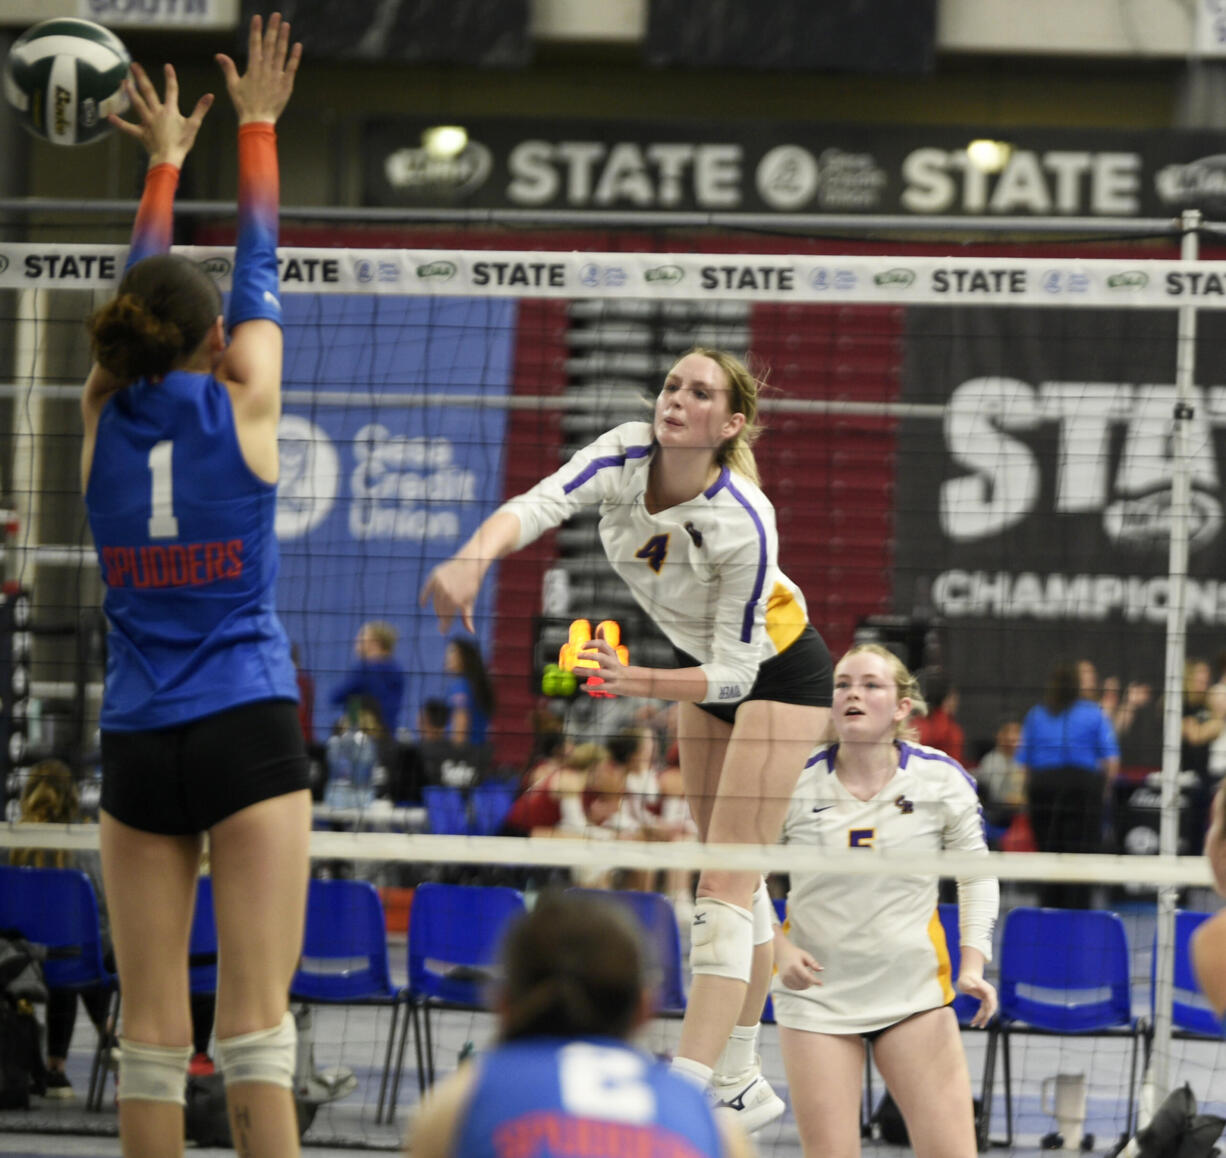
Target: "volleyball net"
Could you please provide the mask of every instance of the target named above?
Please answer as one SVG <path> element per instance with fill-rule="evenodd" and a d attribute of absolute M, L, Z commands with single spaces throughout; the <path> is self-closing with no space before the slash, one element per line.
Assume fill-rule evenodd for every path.
<path fill-rule="evenodd" d="M 781 567 L 805 591 L 810 617 L 837 655 L 855 640 L 880 640 L 912 668 L 952 679 L 968 768 L 976 774 L 1002 731 L 1040 701 L 1051 664 L 1061 657 L 1085 662 L 1085 694 L 1100 698 L 1119 728 L 1123 771 L 1105 810 L 1103 855 L 996 854 L 1009 907 L 1039 900 L 1047 880 L 1086 884 L 1130 920 L 1134 1004 L 1147 1012 L 1152 962 L 1174 971 L 1178 948 L 1168 930 L 1154 955 L 1159 905 L 1213 909 L 1198 851 L 1209 791 L 1226 760 L 1206 753 L 1204 774 L 1183 769 L 1177 741 L 1185 658 L 1205 660 L 1204 711 L 1226 613 L 1219 465 L 1226 406 L 1220 335 L 1226 268 L 1215 262 L 1154 260 L 1141 249 L 1121 258 L 289 248 L 281 250 L 286 346 L 277 533 L 281 543 L 280 612 L 315 689 L 316 873 L 367 878 L 381 888 L 390 924 L 409 890 L 424 882 L 543 884 L 741 864 L 782 874 L 815 867 L 814 849 L 707 849 L 688 841 L 531 840 L 479 835 L 473 793 L 485 782 L 516 784 L 551 735 L 600 745 L 634 727 L 653 733 L 657 771 L 675 762 L 676 718 L 662 703 L 593 699 L 552 671 L 575 620 L 617 621 L 632 664 L 671 666 L 672 650 L 606 565 L 590 511 L 490 571 L 477 608 L 477 636 L 498 700 L 485 744 L 424 758 L 424 708 L 449 696 L 448 638 L 417 600 L 425 576 L 497 508 L 617 422 L 643 419 L 668 367 L 695 343 L 751 354 L 768 376 L 757 462 L 778 516 Z M 80 779 L 85 806 L 97 805 L 97 715 L 104 658 L 103 589 L 80 499 L 78 397 L 89 359 L 81 320 L 114 289 L 125 250 L 101 244 L 0 246 L 5 601 L 0 607 L 0 748 L 10 823 L 30 768 L 44 757 L 64 758 Z M 371 621 L 392 626 L 408 687 L 388 730 L 386 798 L 357 813 L 324 805 L 325 743 L 346 710 L 330 698 L 351 665 L 357 631 Z M 370 1145 L 388 1138 L 373 1121 L 384 1014 L 335 1009 L 334 1064 L 362 1073 L 360 1128 Z M 1064 1039 L 1016 1044 L 1018 1071 L 1039 1078 L 1063 1071 L 1070 1051 L 1123 1089 L 1111 1042 Z M 983 774 L 977 783 L 996 848 L 1025 804 L 1023 793 Z M 152 587 L 192 580 L 191 550 L 173 543 L 131 563 Z M 85 850 L 92 832 L 9 825 L 0 844 Z M 829 858 L 834 873 L 961 872 L 955 858 L 923 866 L 884 854 L 868 862 Z M 1214 1043 L 1188 1045 L 1200 1096 L 1221 1066 Z M 184 249 L 228 289 L 230 250 Z M 429 813 L 427 788 L 459 790 L 461 817 Z M 477 1015 L 457 1015 L 447 1030 L 471 1041 Z M 1157 854 L 1163 815 L 1177 836 L 1161 857 Z M 1178 1037 L 1163 1029 L 1178 1075 Z"/>

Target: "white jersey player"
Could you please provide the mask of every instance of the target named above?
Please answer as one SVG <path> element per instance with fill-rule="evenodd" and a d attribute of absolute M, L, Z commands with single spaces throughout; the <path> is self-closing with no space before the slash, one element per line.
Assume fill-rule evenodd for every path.
<path fill-rule="evenodd" d="M 872 1041 L 875 1061 L 904 1116 L 917 1158 L 976 1154 L 969 1075 L 954 1014 L 946 1007 L 954 998 L 949 955 L 938 914 L 936 875 L 854 877 L 813 872 L 792 874 L 786 930 L 776 931 L 777 976 L 772 991 L 793 1104 L 806 1155 L 858 1152 L 859 1108 L 866 1039 Z M 873 644 L 854 647 L 836 666 L 832 716 L 837 742 L 818 748 L 803 772 L 782 831 L 785 841 L 835 850 L 934 852 L 944 848 L 987 854 L 978 797 L 966 771 L 947 755 L 900 738 L 913 711 L 922 705 L 913 677 L 890 651 Z M 996 1009 L 996 992 L 983 978 L 999 904 L 997 879 L 984 875 L 958 878 L 961 966 L 956 988 L 981 999 L 974 1024 L 985 1025 Z"/>
<path fill-rule="evenodd" d="M 608 642 L 594 639 L 584 656 L 597 662 L 604 692 L 677 701 L 680 762 L 687 795 L 702 840 L 723 843 L 772 843 L 778 836 L 796 780 L 828 721 L 831 669 L 829 653 L 807 619 L 802 594 L 778 568 L 774 510 L 759 488 L 752 452 L 759 383 L 740 360 L 723 351 L 699 348 L 684 355 L 670 370 L 656 401 L 652 423 L 623 424 L 577 454 L 567 465 L 494 513 L 458 552 L 430 574 L 421 600 L 431 599 L 444 631 L 458 612 L 468 626 L 483 576 L 494 561 L 527 544 L 586 505 L 600 505 L 601 538 L 609 560 L 642 606 L 674 644 L 678 668 L 624 666 Z M 702 1083 L 713 1079 L 717 1095 L 736 1109 L 745 1129 L 753 1130 L 782 1113 L 785 1106 L 759 1074 L 755 1032 L 771 974 L 771 904 L 758 873 L 709 869 L 700 876 L 691 940 L 694 981 L 674 1065 Z"/>

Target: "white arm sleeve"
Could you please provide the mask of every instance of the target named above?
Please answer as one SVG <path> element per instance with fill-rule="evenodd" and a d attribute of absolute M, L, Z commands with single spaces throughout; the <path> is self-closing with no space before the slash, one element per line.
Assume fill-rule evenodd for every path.
<path fill-rule="evenodd" d="M 992 959 L 993 935 L 999 909 L 999 883 L 996 877 L 984 875 L 957 877 L 960 944 L 980 950 L 986 962 Z M 982 812 L 976 791 L 968 774 L 955 763 L 950 769 L 950 790 L 947 802 L 948 813 L 944 841 L 944 848 L 965 852 L 980 853 L 986 858 L 988 852 L 984 835 Z"/>
<path fill-rule="evenodd" d="M 615 428 L 579 451 L 560 469 L 540 481 L 528 491 L 507 501 L 499 510 L 514 513 L 520 524 L 520 533 L 514 549 L 521 549 L 586 506 L 594 505 L 615 493 L 627 462 L 647 457 L 651 450 L 651 428 L 646 423 L 628 423 Z"/>

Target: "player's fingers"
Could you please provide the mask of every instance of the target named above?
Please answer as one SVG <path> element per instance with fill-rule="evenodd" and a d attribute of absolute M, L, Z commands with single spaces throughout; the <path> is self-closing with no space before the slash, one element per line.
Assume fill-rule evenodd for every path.
<path fill-rule="evenodd" d="M 132 110 L 144 121 L 151 117 L 150 109 L 141 93 L 139 86 L 132 78 L 125 78 L 123 85 L 130 99 Z M 135 70 L 138 66 L 134 64 L 133 68 L 135 77 Z"/>
<path fill-rule="evenodd" d="M 473 606 L 470 604 L 464 606 L 461 610 L 461 618 L 467 630 L 471 633 L 475 634 L 475 629 L 473 617 Z"/>
<path fill-rule="evenodd" d="M 108 123 L 118 130 L 127 135 L 136 139 L 140 139 L 143 135 L 144 131 L 142 126 L 127 121 L 123 119 L 116 114 L 112 113 L 107 116 Z"/>
<path fill-rule="evenodd" d="M 265 28 L 262 46 L 262 54 L 264 62 L 274 67 L 280 63 L 277 55 L 280 32 L 282 22 L 280 13 L 273 12 L 269 18 Z"/>
<path fill-rule="evenodd" d="M 248 69 L 262 60 L 262 46 L 263 24 L 259 13 L 253 15 L 249 31 L 248 46 Z"/>
<path fill-rule="evenodd" d="M 303 46 L 301 42 L 296 42 L 293 47 L 286 64 L 285 71 L 290 80 L 291 86 L 294 77 L 299 67 L 303 52 Z"/>
<path fill-rule="evenodd" d="M 210 93 L 205 93 L 197 102 L 190 117 L 187 119 L 197 130 L 202 123 L 205 116 L 215 100 L 214 94 Z"/>
<path fill-rule="evenodd" d="M 288 21 L 282 21 L 279 26 L 275 40 L 273 60 L 279 71 L 283 71 L 289 50 L 290 34 L 290 25 Z"/>
<path fill-rule="evenodd" d="M 165 103 L 178 110 L 179 88 L 176 74 L 172 64 L 166 63 L 164 67 L 164 83 Z"/>
<path fill-rule="evenodd" d="M 152 111 L 159 109 L 161 104 L 155 87 L 147 72 L 142 68 L 134 63 L 132 67 L 133 73 L 136 79 L 138 91 L 145 105 Z"/>
<path fill-rule="evenodd" d="M 234 61 L 227 55 L 219 53 L 215 55 L 215 59 L 223 74 L 227 89 L 232 89 L 239 79 L 238 69 Z"/>

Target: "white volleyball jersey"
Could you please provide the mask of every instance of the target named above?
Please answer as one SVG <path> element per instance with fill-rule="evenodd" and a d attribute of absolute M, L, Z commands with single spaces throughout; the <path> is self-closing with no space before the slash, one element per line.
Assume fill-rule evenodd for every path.
<path fill-rule="evenodd" d="M 651 515 L 644 504 L 653 445 L 651 425 L 637 422 L 620 425 L 575 454 L 565 466 L 501 508 L 517 515 L 522 529 L 516 548 L 525 546 L 587 505 L 600 504 L 600 537 L 611 566 L 628 586 L 639 604 L 674 645 L 698 660 L 709 684 L 704 702 L 737 702 L 750 692 L 761 663 L 785 650 L 804 630 L 808 616 L 802 592 L 778 569 L 774 509 L 758 486 L 726 468 L 709 488 L 690 501 Z"/>
<path fill-rule="evenodd" d="M 937 875 L 855 876 L 792 872 L 785 931 L 794 944 L 812 954 L 823 967 L 818 984 L 798 992 L 784 987 L 777 975 L 771 987 L 776 1016 L 780 1025 L 821 1033 L 863 1033 L 887 1027 L 917 1012 L 945 1005 L 954 998 L 949 955 L 939 917 Z M 782 836 L 783 842 L 836 850 L 931 852 L 946 849 L 987 853 L 980 806 L 972 779 L 954 759 L 934 749 L 899 741 L 899 766 L 893 778 L 871 801 L 858 800 L 842 783 L 833 769 L 838 744 L 823 746 L 810 758 L 794 792 Z M 961 940 L 990 958 L 999 894 L 995 877 L 959 879 Z"/>

